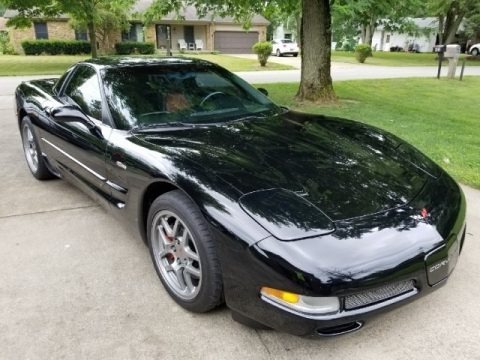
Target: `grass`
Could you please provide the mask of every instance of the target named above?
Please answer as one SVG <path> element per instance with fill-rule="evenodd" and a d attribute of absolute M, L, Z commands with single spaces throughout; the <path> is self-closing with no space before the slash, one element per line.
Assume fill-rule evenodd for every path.
<path fill-rule="evenodd" d="M 437 66 L 438 64 L 437 55 L 433 53 L 419 53 L 393 52 L 374 52 L 373 57 L 367 58 L 365 64 L 373 65 L 394 66 Z M 339 51 L 332 51 L 332 61 L 358 64 L 358 63 L 353 52 Z M 480 66 L 480 61 L 468 60 L 465 66 Z M 459 59 L 463 59 L 466 55 L 462 54 Z M 446 59 L 444 63 L 445 64 L 449 63 Z M 460 66 L 461 62 L 459 62 Z"/>
<path fill-rule="evenodd" d="M 356 80 L 335 83 L 335 90 L 340 99 L 339 104 L 321 106 L 310 103 L 298 104 L 293 100 L 298 84 L 272 84 L 258 85 L 267 89 L 275 102 L 302 111 L 344 117 L 370 124 L 386 130 L 406 140 L 425 153 L 461 182 L 480 189 L 480 124 L 478 98 L 478 90 L 480 86 L 480 77 L 466 77 L 463 82 L 452 80 L 420 79 Z"/>
<path fill-rule="evenodd" d="M 32 56 L 10 55 L 0 55 L 0 76 L 13 75 L 43 75 L 62 74 L 70 65 L 88 58 L 88 56 L 68 56 L 64 55 L 48 56 Z M 188 57 L 204 59 L 218 64 L 232 71 L 249 71 L 294 69 L 288 65 L 272 63 L 268 63 L 266 67 L 262 68 L 256 60 L 239 58 L 226 55 L 221 55 L 204 54 L 200 55 L 188 55 Z"/>
<path fill-rule="evenodd" d="M 184 56 L 194 58 L 198 58 L 213 62 L 231 71 L 253 71 L 276 70 L 283 70 L 296 69 L 289 65 L 282 64 L 271 62 L 267 63 L 266 67 L 261 67 L 257 60 L 242 58 L 220 54 L 216 55 L 211 54 L 191 55 L 189 54 Z"/>

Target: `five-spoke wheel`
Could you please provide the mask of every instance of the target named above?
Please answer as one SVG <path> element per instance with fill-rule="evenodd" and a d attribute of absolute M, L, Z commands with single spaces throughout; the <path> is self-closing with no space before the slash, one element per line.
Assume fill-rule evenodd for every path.
<path fill-rule="evenodd" d="M 221 303 L 223 299 L 223 286 L 217 249 L 205 218 L 194 202 L 180 190 L 175 190 L 166 193 L 155 199 L 150 207 L 147 222 L 147 233 L 149 248 L 156 271 L 167 291 L 178 304 L 191 311 L 200 312 L 205 312 L 212 309 Z"/>
<path fill-rule="evenodd" d="M 173 291 L 180 297 L 187 300 L 194 298 L 198 292 L 201 284 L 201 263 L 196 248 L 195 240 L 188 228 L 176 214 L 170 211 L 162 210 L 155 215 L 152 226 L 152 245 L 156 263 L 163 277 Z"/>

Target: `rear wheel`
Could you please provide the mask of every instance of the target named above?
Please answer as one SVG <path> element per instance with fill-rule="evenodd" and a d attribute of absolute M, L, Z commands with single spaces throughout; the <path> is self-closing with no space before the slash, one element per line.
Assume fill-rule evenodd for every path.
<path fill-rule="evenodd" d="M 31 121 L 26 115 L 22 120 L 21 127 L 21 132 L 23 148 L 27 164 L 33 176 L 39 180 L 45 180 L 55 178 L 55 177 L 49 170 L 46 164 L 46 161 L 43 157 L 41 153 L 37 138 L 36 138 Z"/>
<path fill-rule="evenodd" d="M 217 307 L 223 300 L 223 288 L 219 262 L 215 245 L 209 231 L 207 223 L 200 211 L 192 201 L 180 191 L 176 190 L 167 193 L 157 198 L 150 207 L 147 224 L 148 228 L 148 242 L 151 255 L 155 268 L 159 277 L 170 296 L 180 305 L 188 310 L 195 312 L 205 312 Z"/>

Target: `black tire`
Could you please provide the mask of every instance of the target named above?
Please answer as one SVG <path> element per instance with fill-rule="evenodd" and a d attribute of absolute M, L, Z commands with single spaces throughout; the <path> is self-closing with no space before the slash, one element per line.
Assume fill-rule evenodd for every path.
<path fill-rule="evenodd" d="M 478 56 L 480 53 L 480 52 L 477 48 L 473 48 L 475 49 L 471 50 L 471 54 L 474 56 Z"/>
<path fill-rule="evenodd" d="M 293 56 L 296 57 L 298 56 L 298 53 L 294 53 Z"/>
<path fill-rule="evenodd" d="M 35 178 L 39 180 L 47 180 L 56 178 L 56 176 L 50 172 L 47 166 L 46 161 L 42 155 L 38 140 L 35 134 L 32 123 L 28 116 L 26 116 L 22 119 L 20 131 L 21 129 L 22 145 L 24 150 L 24 154 L 28 167 Z M 36 153 L 35 157 L 31 154 L 32 151 Z M 33 161 L 34 157 L 37 161 Z M 31 137 L 29 140 L 29 135 Z"/>
<path fill-rule="evenodd" d="M 149 210 L 147 222 L 147 232 L 148 244 L 153 263 L 156 271 L 162 283 L 169 294 L 179 305 L 190 311 L 201 313 L 209 311 L 223 303 L 223 287 L 221 270 L 216 247 L 209 230 L 208 225 L 204 217 L 196 205 L 181 191 L 175 190 L 160 196 L 153 202 Z M 161 271 L 158 264 L 160 255 L 155 256 L 154 236 L 152 232 L 156 231 L 157 224 L 155 219 L 163 212 L 168 212 L 173 214 L 184 223 L 195 240 L 194 244 L 196 253 L 199 258 L 201 281 L 198 286 L 198 291 L 192 299 L 185 299 L 179 296 L 167 281 Z"/>
<path fill-rule="evenodd" d="M 279 49 L 277 49 L 276 54 L 277 57 L 281 57 L 282 55 Z"/>

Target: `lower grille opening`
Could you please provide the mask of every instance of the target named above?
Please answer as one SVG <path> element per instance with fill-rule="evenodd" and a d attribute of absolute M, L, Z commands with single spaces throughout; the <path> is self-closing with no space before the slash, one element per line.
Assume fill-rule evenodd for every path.
<path fill-rule="evenodd" d="M 317 330 L 318 335 L 323 336 L 335 336 L 350 333 L 359 330 L 362 326 L 363 328 L 364 323 L 360 321 L 355 321 L 357 322 L 353 322 L 349 323 L 326 328 L 318 329 Z"/>
<path fill-rule="evenodd" d="M 409 292 L 415 289 L 415 284 L 414 280 L 407 280 L 389 284 L 376 288 L 368 290 L 355 294 L 344 297 L 344 304 L 345 310 L 351 310 L 375 304 L 395 297 Z"/>

